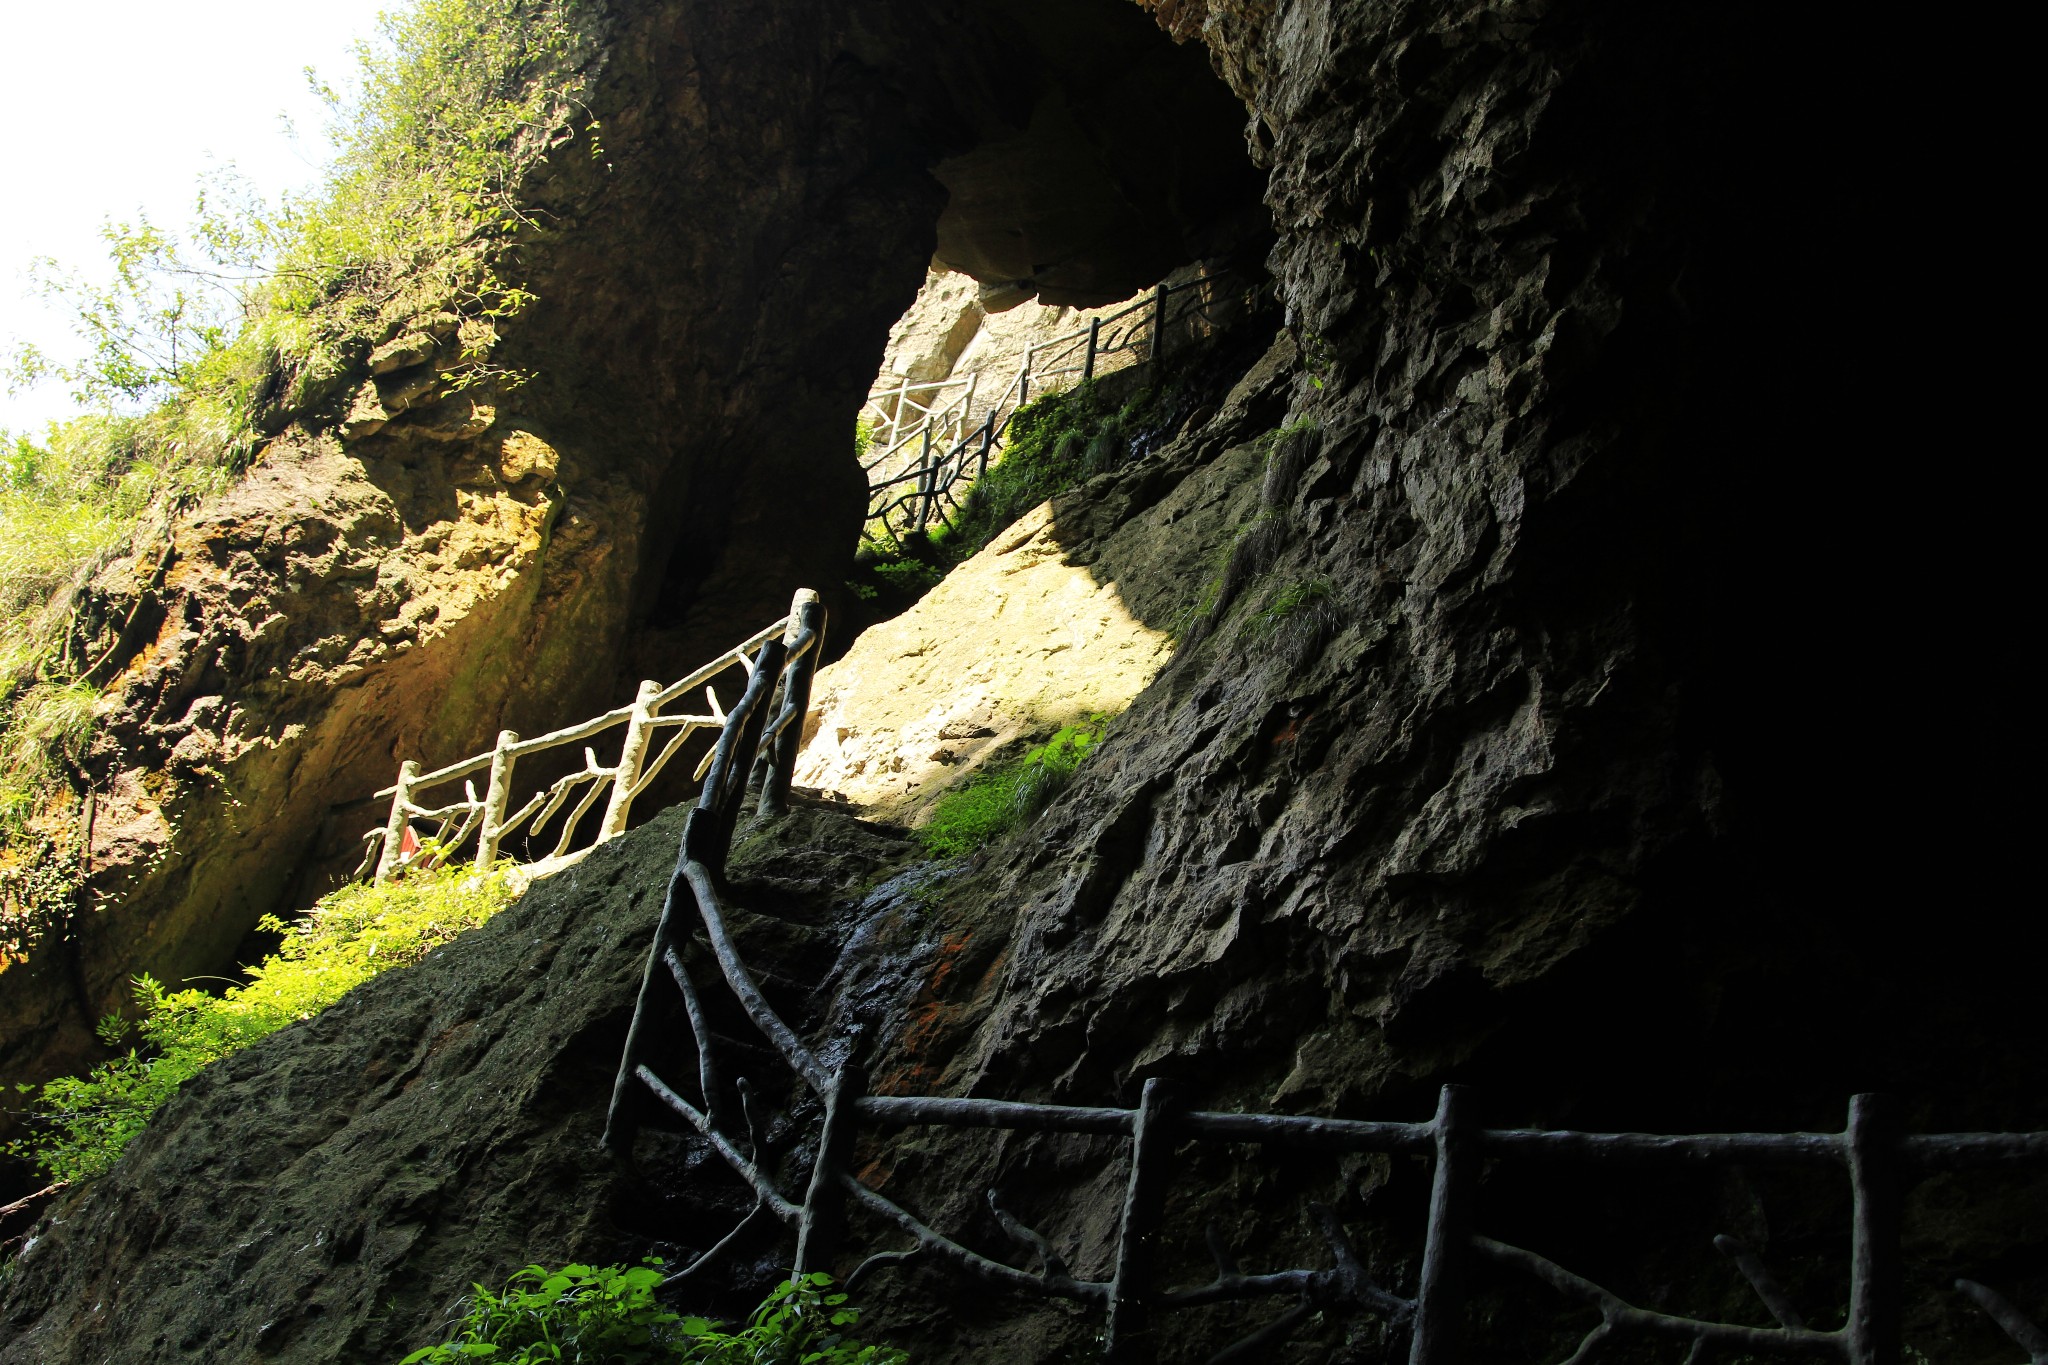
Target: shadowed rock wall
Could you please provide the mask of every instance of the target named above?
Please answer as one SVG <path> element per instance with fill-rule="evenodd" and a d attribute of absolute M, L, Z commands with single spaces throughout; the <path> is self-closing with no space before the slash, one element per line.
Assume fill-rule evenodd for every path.
<path fill-rule="evenodd" d="M 1192 51 L 1177 49 L 1137 11 L 1119 6 L 927 8 L 832 1 L 762 12 L 675 0 L 586 11 L 602 154 L 581 138 L 559 147 L 522 190 L 532 224 L 503 271 L 539 298 L 504 334 L 491 363 L 528 380 L 453 386 L 446 374 L 462 344 L 455 314 L 400 321 L 340 388 L 337 403 L 269 444 L 248 479 L 140 544 L 95 585 L 105 599 L 142 603 L 114 674 L 89 766 L 97 791 L 90 864 L 99 905 L 67 940 L 0 974 L 0 1082 L 43 1078 L 93 1058 L 92 1020 L 127 1003 L 138 971 L 169 981 L 221 973 L 260 914 L 310 897 L 357 861 L 356 835 L 381 819 L 369 796 L 410 756 L 434 765 L 485 748 L 501 726 L 534 734 L 619 703 L 641 677 L 674 677 L 778 615 L 799 584 L 837 590 L 857 537 L 865 492 L 848 433 L 894 320 L 914 298 L 939 236 L 958 244 L 1018 241 L 1021 199 L 951 204 L 938 168 L 991 143 L 982 181 L 1071 172 L 1059 223 L 1029 226 L 1031 266 L 1078 289 L 1127 294 L 1181 263 L 1255 203 L 1258 182 L 1235 138 L 1235 102 Z M 1056 139 L 1033 132 L 1042 108 L 1061 109 Z M 1141 84 L 1147 116 L 1132 118 L 1119 91 Z"/>
<path fill-rule="evenodd" d="M 1868 202 L 1896 128 L 1875 120 L 1889 68 L 1837 30 L 1756 7 L 1666 12 L 1597 2 L 1466 6 L 1307 0 L 1162 6 L 1163 21 L 1206 46 L 1251 111 L 1302 368 L 1262 418 L 1312 417 L 1261 473 L 1262 520 L 1217 586 L 1217 611 L 1031 830 L 934 892 L 879 951 L 932 953 L 914 1010 L 883 1018 L 882 1086 L 1094 1103 L 1131 1098 L 1148 1075 L 1182 1080 L 1197 1104 L 1420 1119 L 1445 1078 L 1478 1085 L 1489 1121 L 1671 1130 L 1837 1127 L 1851 1091 L 1895 1089 L 1914 1128 L 2043 1127 L 2038 1022 L 2009 887 L 2027 884 L 2021 807 L 2017 512 L 1967 478 L 1936 496 L 1900 455 L 1995 447 L 1935 337 L 1975 333 L 1968 300 L 1907 300 L 1875 225 L 1954 249 L 1959 236 L 1918 204 Z M 1704 1249 L 1715 1230 L 1770 1241 L 1817 1315 L 1836 1306 L 1841 1195 L 1753 1176 L 1565 1183 L 1503 1169 L 1488 1177 L 1481 1226 L 1539 1247 L 1644 1303 L 1740 1313 L 1740 1290 Z M 1164 1257 L 1176 1278 L 1206 1278 L 1198 1231 L 1210 1215 L 1234 1229 L 1250 1265 L 1321 1264 L 1300 1214 L 1309 1198 L 1332 1200 L 1386 1280 L 1411 1283 L 1427 1178 L 1393 1161 L 1259 1162 L 1219 1149 L 1178 1169 Z M 1120 1160 L 1110 1145 L 973 1139 L 905 1141 L 868 1169 L 935 1224 L 1007 1253 L 979 1200 L 989 1186 L 1097 1274 Z M 1915 1196 L 1910 1340 L 1943 1362 L 2007 1359 L 1989 1328 L 1943 1296 L 1942 1278 L 1982 1269 L 2038 1313 L 2048 1281 L 2039 1184 L 1938 1182 Z M 942 1361 L 1081 1349 L 1094 1325 L 916 1273 L 878 1285 L 886 1321 Z M 1484 1284 L 1482 1360 L 1577 1339 L 1539 1290 Z M 1198 413 L 1161 461 L 1201 466 L 1253 436 L 1242 413 L 1211 428 Z M 1316 1323 L 1290 1352 L 1300 1362 L 1376 1358 L 1373 1326 Z M 1271 635 L 1247 629 L 1287 588 L 1317 582 L 1328 610 Z M 1170 1328 L 1173 1350 L 1216 1344 L 1246 1325 L 1221 1312 Z M 1172 482 L 1137 469 L 1095 499 L 1144 506 Z M 285 1037 L 259 1063 L 289 1065 Z"/>

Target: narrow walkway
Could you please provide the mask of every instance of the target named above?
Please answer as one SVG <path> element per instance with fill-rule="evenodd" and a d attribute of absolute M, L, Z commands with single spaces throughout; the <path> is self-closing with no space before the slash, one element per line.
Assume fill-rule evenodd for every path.
<path fill-rule="evenodd" d="M 1214 332 L 1247 311 L 1262 286 L 1226 271 L 1173 285 L 1162 284 L 1118 312 L 1091 321 L 1088 326 L 1026 348 L 1018 368 L 1004 375 L 979 370 L 941 380 L 881 385 L 871 392 L 860 415 L 872 432 L 869 458 L 862 464 L 871 490 L 865 529 L 871 538 L 893 542 L 958 509 L 965 492 L 999 458 L 1013 416 L 1032 400 L 1111 373 L 1158 361 L 1167 353 Z"/>

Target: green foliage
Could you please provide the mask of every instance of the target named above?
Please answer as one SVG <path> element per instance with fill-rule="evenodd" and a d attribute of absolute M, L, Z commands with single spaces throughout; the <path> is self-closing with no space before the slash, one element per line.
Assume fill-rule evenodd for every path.
<path fill-rule="evenodd" d="M 954 564 L 972 555 L 1033 507 L 1123 463 L 1157 418 L 1162 395 L 1158 389 L 1143 389 L 1115 408 L 1101 387 L 1091 381 L 1036 399 L 1012 416 L 1001 459 L 972 487 L 951 530 L 950 549 Z"/>
<path fill-rule="evenodd" d="M 1315 390 L 1325 389 L 1326 377 L 1333 371 L 1335 355 L 1330 343 L 1320 333 L 1303 328 L 1299 334 L 1298 341 L 1302 366 Z"/>
<path fill-rule="evenodd" d="M 236 300 L 232 288 L 188 261 L 178 240 L 142 217 L 135 224 L 106 222 L 100 231 L 107 248 L 112 277 L 102 283 L 78 274 L 45 257 L 32 264 L 31 277 L 40 294 L 72 307 L 76 330 L 87 346 L 87 358 L 70 365 L 58 365 L 32 348 L 22 348 L 16 355 L 17 383 L 57 378 L 72 384 L 76 402 L 101 406 L 125 399 L 132 400 L 195 384 L 206 361 L 225 346 L 232 334 Z"/>
<path fill-rule="evenodd" d="M 488 1360 L 494 1365 L 538 1365 L 577 1361 L 581 1365 L 655 1365 L 664 1361 L 695 1365 L 906 1365 L 907 1356 L 890 1348 L 862 1345 L 845 1334 L 859 1320 L 846 1295 L 829 1292 L 831 1279 L 820 1273 L 780 1283 L 739 1332 L 726 1332 L 707 1319 L 677 1314 L 655 1298 L 662 1279 L 661 1262 L 651 1259 L 636 1267 L 571 1265 L 552 1272 L 534 1264 L 513 1275 L 502 1293 L 476 1285 L 452 1340 L 408 1354 L 399 1365 L 454 1365 L 461 1361 Z"/>
<path fill-rule="evenodd" d="M 909 608 L 941 580 L 957 561 L 948 554 L 949 538 L 943 526 L 931 535 L 908 534 L 894 544 L 864 537 L 855 555 L 854 576 L 847 580 L 847 587 L 862 601 L 875 604 L 869 622 L 886 619 Z"/>
<path fill-rule="evenodd" d="M 0 730 L 0 835 L 18 835 L 34 813 L 39 799 L 82 759 L 91 733 L 99 691 L 84 683 L 37 682 L 10 698 L 0 691 L 6 728 Z"/>
<path fill-rule="evenodd" d="M 1070 781 L 1082 761 L 1103 737 L 1109 717 L 1099 712 L 1082 722 L 1061 727 L 1046 743 L 1029 750 L 1013 762 L 988 767 L 945 796 L 934 806 L 929 821 L 916 831 L 931 857 L 950 858 L 969 856 L 1042 810 Z"/>
<path fill-rule="evenodd" d="M 80 870 L 76 854 L 60 849 L 46 837 L 23 839 L 0 855 L 0 972 L 13 963 L 25 961 L 32 946 L 64 923 L 78 903 L 81 892 Z M 7 789 L 0 789 L 0 802 L 9 799 Z M 7 817 L 7 809 L 0 806 L 0 820 Z"/>
<path fill-rule="evenodd" d="M 1326 580 L 1314 579 L 1284 585 L 1271 595 L 1264 606 L 1247 621 L 1244 633 L 1253 637 L 1270 634 L 1287 621 L 1305 612 L 1313 612 L 1325 608 L 1332 594 L 1332 587 Z"/>
<path fill-rule="evenodd" d="M 86 567 L 122 546 L 147 508 L 167 497 L 218 486 L 218 472 L 192 466 L 176 446 L 154 438 L 150 419 L 87 416 L 51 428 L 44 441 L 0 437 L 0 705 L 29 678 L 65 671 L 59 654 L 65 621 L 49 608 L 50 600 Z"/>
<path fill-rule="evenodd" d="M 945 578 L 944 571 L 937 566 L 917 559 L 903 559 L 892 562 L 877 564 L 872 567 L 872 573 L 888 589 L 913 597 L 920 596 Z"/>
<path fill-rule="evenodd" d="M 353 885 L 324 898 L 307 916 L 289 926 L 267 915 L 260 926 L 285 936 L 278 952 L 245 971 L 249 981 L 216 997 L 197 990 L 169 992 L 146 974 L 135 983 L 140 1019 L 133 1026 L 115 1018 L 102 1022 L 102 1039 L 112 1046 L 138 1033 L 143 1044 L 79 1077 L 58 1078 L 41 1087 L 32 1134 L 8 1149 L 31 1160 L 54 1180 L 76 1180 L 102 1174 L 163 1103 L 205 1066 L 338 1001 L 347 991 L 385 970 L 411 963 L 462 931 L 482 923 L 514 899 L 522 887 L 516 873 L 502 870 L 480 878 L 465 867 L 413 874 L 379 886 Z"/>
<path fill-rule="evenodd" d="M 459 338 L 447 386 L 514 385 L 523 377 L 488 363 L 499 325 L 533 300 L 498 271 L 504 248 L 542 228 L 521 209 L 517 191 L 528 172 L 553 150 L 581 135 L 591 156 L 602 157 L 598 128 L 579 103 L 596 20 L 584 0 L 418 0 L 382 21 L 378 41 L 358 46 L 356 79 L 348 95 L 315 84 L 330 108 L 331 161 L 321 189 L 268 206 L 229 170 L 203 185 L 196 222 L 183 239 L 145 219 L 105 224 L 108 271 L 96 278 L 41 261 L 33 274 L 42 291 L 69 304 L 85 356 L 68 365 L 21 346 L 0 367 L 11 387 L 61 380 L 89 413 L 53 427 L 41 443 L 0 434 L 0 746 L 0 819 L 16 824 L 57 797 L 56 758 L 30 756 L 29 713 L 9 697 L 38 682 L 69 688 L 96 662 L 69 657 L 74 629 L 60 594 L 128 540 L 153 508 L 217 488 L 253 459 L 265 435 L 336 397 L 373 346 L 422 327 Z"/>

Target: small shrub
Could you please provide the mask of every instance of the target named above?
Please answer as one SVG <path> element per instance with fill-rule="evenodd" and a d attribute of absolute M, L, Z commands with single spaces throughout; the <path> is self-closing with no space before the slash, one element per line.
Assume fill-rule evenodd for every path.
<path fill-rule="evenodd" d="M 516 898 L 523 883 L 509 869 L 478 878 L 466 867 L 414 874 L 379 886 L 353 885 L 324 898 L 310 914 L 290 926 L 266 915 L 259 926 L 285 935 L 278 952 L 245 972 L 250 980 L 215 997 L 194 989 L 171 992 L 145 974 L 135 984 L 141 1018 L 133 1025 L 112 1015 L 100 1024 L 102 1041 L 115 1046 L 138 1032 L 143 1044 L 79 1077 L 61 1077 L 42 1085 L 29 1136 L 7 1149 L 32 1161 L 53 1180 L 73 1181 L 102 1174 L 163 1104 L 204 1067 L 336 1002 L 349 990 L 389 968 L 410 964 L 467 929 L 482 923 Z"/>
<path fill-rule="evenodd" d="M 1071 781 L 1081 762 L 1101 739 L 1109 717 L 1099 713 L 1082 722 L 1063 727 L 1044 744 L 1028 751 L 1018 760 L 985 770 L 942 798 L 933 809 L 929 821 L 916 832 L 932 857 L 951 858 L 970 855 L 1042 810 Z"/>
<path fill-rule="evenodd" d="M 859 1319 L 844 1294 L 829 1293 L 830 1277 L 819 1273 L 787 1280 L 776 1288 L 739 1332 L 726 1332 L 705 1318 L 679 1315 L 655 1298 L 662 1279 L 661 1263 L 651 1259 L 637 1267 L 571 1265 L 552 1272 L 534 1264 L 515 1274 L 501 1293 L 475 1285 L 454 1338 L 406 1356 L 400 1365 L 447 1365 L 484 1358 L 496 1365 L 537 1365 L 570 1362 L 593 1365 L 902 1365 L 909 1359 L 900 1350 L 859 1344 L 845 1334 Z"/>
<path fill-rule="evenodd" d="M 889 590 L 914 597 L 920 596 L 943 580 L 945 572 L 937 566 L 915 559 L 873 565 L 872 574 Z"/>

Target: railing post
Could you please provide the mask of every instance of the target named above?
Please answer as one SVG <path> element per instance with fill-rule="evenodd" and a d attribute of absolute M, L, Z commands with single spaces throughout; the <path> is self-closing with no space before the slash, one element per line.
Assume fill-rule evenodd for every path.
<path fill-rule="evenodd" d="M 1092 381 L 1094 375 L 1101 318 L 1091 319 L 1088 336 L 1086 355 L 1083 370 L 1083 382 Z"/>
<path fill-rule="evenodd" d="M 1032 352 L 1032 348 L 1028 347 L 1024 353 L 1019 373 L 1017 403 L 1020 408 L 1028 402 L 1028 393 Z"/>
<path fill-rule="evenodd" d="M 1414 1315 L 1409 1365 L 1462 1365 L 1465 1268 L 1469 1258 L 1478 1167 L 1476 1147 L 1468 1130 L 1470 1104 L 1466 1087 L 1445 1084 L 1434 1123 L 1435 1167 L 1425 1246 Z"/>
<path fill-rule="evenodd" d="M 613 784 L 613 789 L 596 840 L 597 844 L 606 842 L 624 833 L 629 819 L 633 790 L 639 779 L 652 730 L 652 698 L 661 691 L 661 684 L 652 680 L 643 680 L 639 687 L 628 723 Z"/>
<path fill-rule="evenodd" d="M 977 482 L 986 474 L 995 432 L 996 410 L 992 408 L 985 419 L 980 448 L 978 469 L 976 478 Z"/>
<path fill-rule="evenodd" d="M 509 799 L 509 784 L 514 757 L 507 751 L 520 740 L 516 732 L 503 729 L 498 735 L 489 771 L 489 780 L 478 832 L 478 849 L 475 866 L 479 874 L 488 873 L 497 856 L 502 824 Z"/>
<path fill-rule="evenodd" d="M 1167 1082 L 1153 1077 L 1145 1083 L 1133 1126 L 1132 1165 L 1123 1209 L 1116 1262 L 1110 1291 L 1108 1331 L 1103 1358 L 1114 1365 L 1129 1365 L 1149 1359 L 1153 1353 L 1148 1333 L 1148 1308 L 1154 1285 L 1158 1227 L 1163 1215 L 1166 1186 L 1164 1163 L 1170 1156 L 1173 1143 L 1170 1131 L 1176 1097 Z"/>
<path fill-rule="evenodd" d="M 373 878 L 373 884 L 384 884 L 397 869 L 402 855 L 402 843 L 408 824 L 406 808 L 411 798 L 413 784 L 421 772 L 417 760 L 404 760 L 401 765 L 376 869 Z"/>
<path fill-rule="evenodd" d="M 1164 333 L 1166 322 L 1166 310 L 1167 288 L 1163 283 L 1155 289 L 1153 316 L 1153 326 L 1148 355 L 1148 363 L 1159 359 L 1164 349 Z"/>
<path fill-rule="evenodd" d="M 818 1149 L 800 1217 L 794 1272 L 798 1277 L 824 1269 L 843 1237 L 845 1224 L 844 1194 L 839 1175 L 849 1171 L 857 1127 L 855 1106 L 865 1089 L 865 1075 L 856 1050 L 837 1071 L 831 1090 L 826 1096 Z"/>
<path fill-rule="evenodd" d="M 783 682 L 783 710 L 791 717 L 775 737 L 757 806 L 757 814 L 767 818 L 785 813 L 795 764 L 800 750 L 804 722 L 809 706 L 813 679 L 825 646 L 826 612 L 818 592 L 805 588 L 794 593 L 784 636 L 785 648 L 793 648 L 806 629 L 816 632 L 816 642 L 804 655 L 785 666 Z"/>
<path fill-rule="evenodd" d="M 936 471 L 932 465 L 930 456 L 931 442 L 931 428 L 928 423 L 923 429 L 920 459 L 921 476 L 919 482 L 920 497 L 916 525 L 917 532 L 922 533 L 927 526 L 933 500 L 933 489 L 936 482 Z"/>
<path fill-rule="evenodd" d="M 1902 1179 L 1902 1138 L 1895 1105 L 1890 1096 L 1865 1094 L 1852 1096 L 1845 1138 L 1853 1197 L 1852 1258 L 1848 1323 L 1849 1357 L 1853 1365 L 1899 1365 L 1902 1351 L 1902 1293 L 1901 1236 L 1904 1187 Z"/>
<path fill-rule="evenodd" d="M 728 717 L 713 752 L 696 812 L 691 817 L 702 826 L 696 837 L 702 842 L 698 860 L 717 873 L 722 873 L 743 797 L 750 779 L 754 759 L 767 718 L 768 704 L 782 669 L 784 646 L 779 638 L 764 642 L 755 660 L 747 689 Z"/>

